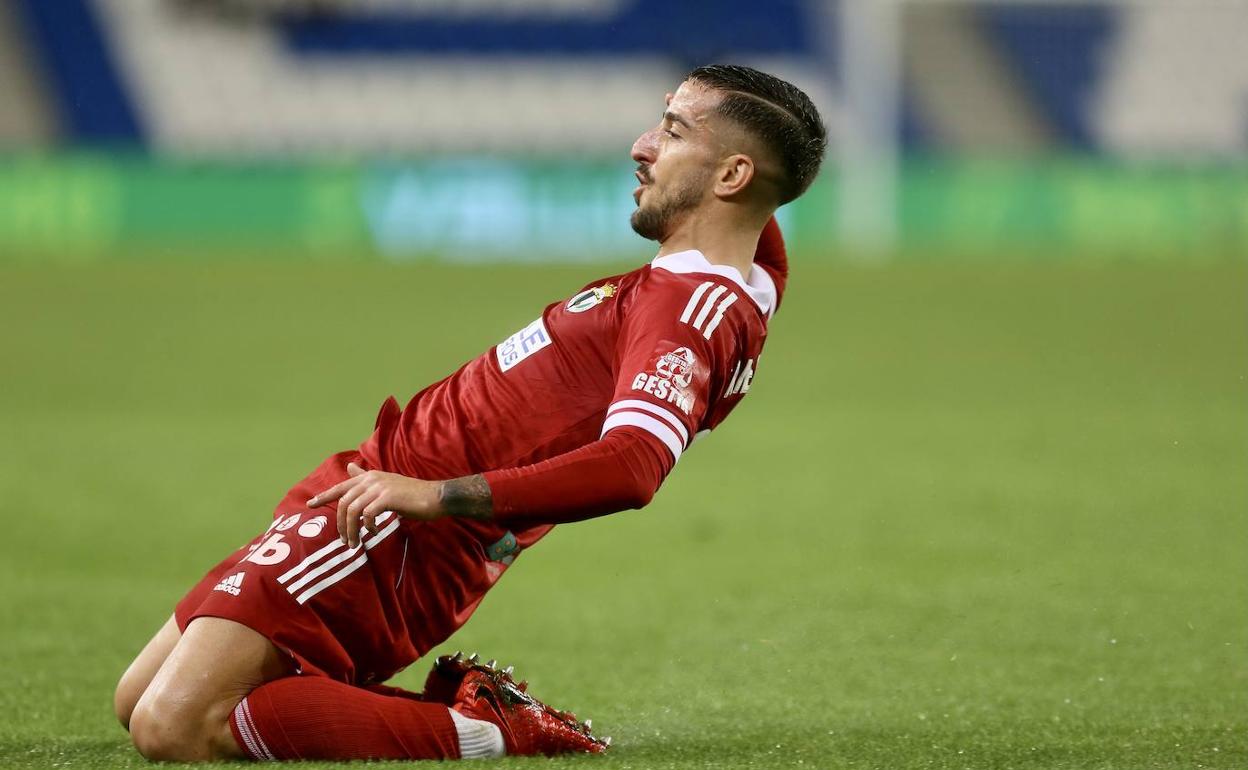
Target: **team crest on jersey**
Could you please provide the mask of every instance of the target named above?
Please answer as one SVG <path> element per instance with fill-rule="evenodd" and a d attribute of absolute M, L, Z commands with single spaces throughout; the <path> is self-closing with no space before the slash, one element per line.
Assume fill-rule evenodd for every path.
<path fill-rule="evenodd" d="M 601 303 L 606 299 L 613 297 L 617 291 L 617 287 L 609 282 L 599 287 L 588 289 L 579 293 L 569 300 L 566 306 L 567 311 L 573 313 L 579 313 L 587 311 Z"/>

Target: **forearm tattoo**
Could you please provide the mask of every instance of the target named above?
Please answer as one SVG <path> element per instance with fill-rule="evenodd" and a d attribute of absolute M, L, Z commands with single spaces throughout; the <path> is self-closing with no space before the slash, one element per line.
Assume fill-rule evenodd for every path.
<path fill-rule="evenodd" d="M 440 490 L 440 502 L 445 515 L 482 520 L 488 520 L 492 517 L 493 509 L 492 494 L 489 486 L 481 473 L 442 482 Z"/>

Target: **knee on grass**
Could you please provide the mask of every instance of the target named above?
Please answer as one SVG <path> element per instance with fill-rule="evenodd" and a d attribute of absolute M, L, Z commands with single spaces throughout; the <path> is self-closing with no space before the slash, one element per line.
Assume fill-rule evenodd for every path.
<path fill-rule="evenodd" d="M 131 738 L 140 755 L 151 761 L 201 761 L 232 758 L 240 756 L 227 720 L 233 706 L 223 704 L 207 709 L 192 709 L 164 699 L 144 698 L 134 708 L 129 720 Z"/>
<path fill-rule="evenodd" d="M 130 724 L 137 705 L 147 689 L 151 679 L 144 679 L 134 675 L 131 671 L 127 671 L 119 680 L 114 693 L 114 712 L 123 729 L 130 730 Z"/>
<path fill-rule="evenodd" d="M 141 693 L 135 693 L 123 675 L 116 688 L 114 695 L 114 712 L 119 722 L 124 729 L 129 730 L 131 718 Z"/>

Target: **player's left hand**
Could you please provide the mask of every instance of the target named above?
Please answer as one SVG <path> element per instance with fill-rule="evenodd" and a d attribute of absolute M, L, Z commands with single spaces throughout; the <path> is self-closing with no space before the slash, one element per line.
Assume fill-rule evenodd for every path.
<path fill-rule="evenodd" d="M 402 516 L 424 520 L 433 519 L 442 515 L 440 500 L 440 483 L 374 470 L 365 470 L 353 462 L 346 465 L 349 478 L 314 496 L 307 503 L 311 509 L 337 501 L 337 530 L 342 540 L 352 549 L 360 544 L 362 528 L 372 533 L 377 532 L 376 518 L 385 511 L 392 511 Z"/>

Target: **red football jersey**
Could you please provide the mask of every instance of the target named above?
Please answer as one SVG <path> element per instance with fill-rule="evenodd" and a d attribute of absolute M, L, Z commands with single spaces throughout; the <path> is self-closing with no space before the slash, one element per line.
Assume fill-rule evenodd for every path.
<path fill-rule="evenodd" d="M 448 377 L 417 393 L 401 412 L 392 399 L 382 408 L 375 433 L 359 449 L 370 467 L 426 479 L 445 479 L 536 463 L 585 446 L 612 431 L 627 428 L 640 431 L 676 461 L 699 436 L 717 427 L 749 391 L 785 277 L 782 264 L 774 275 L 757 262 L 746 279 L 734 268 L 712 264 L 697 250 L 659 257 L 637 270 L 593 282 L 569 298 L 549 305 L 536 319 Z M 507 525 L 446 517 L 419 524 L 445 543 L 440 565 L 429 565 L 429 593 L 424 607 L 432 626 L 426 650 L 462 624 L 519 551 L 534 544 L 552 528 L 548 523 L 509 532 Z"/>

